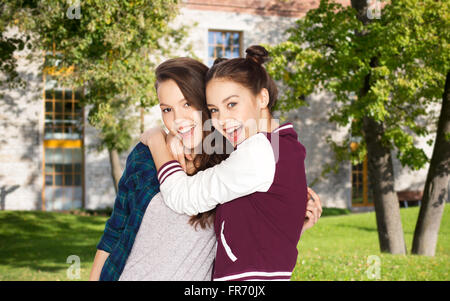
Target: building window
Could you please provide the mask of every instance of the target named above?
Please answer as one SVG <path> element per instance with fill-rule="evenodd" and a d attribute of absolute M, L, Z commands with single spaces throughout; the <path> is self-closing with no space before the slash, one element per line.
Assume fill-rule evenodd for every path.
<path fill-rule="evenodd" d="M 370 184 L 368 174 L 367 159 L 367 155 L 363 162 L 356 165 L 352 165 L 352 173 L 351 177 L 352 185 L 352 206 L 373 206 L 373 199 L 371 196 Z"/>
<path fill-rule="evenodd" d="M 79 101 L 80 97 L 80 92 L 69 89 L 55 88 L 56 82 L 48 74 L 46 80 L 45 103 L 45 120 L 44 139 L 80 140 L 82 136 L 82 126 L 83 122 L 82 115 L 82 108 Z"/>
<path fill-rule="evenodd" d="M 55 72 L 55 68 L 49 68 L 44 71 L 44 109 L 45 113 L 44 138 L 44 159 L 43 166 L 44 178 L 42 198 L 43 200 L 42 204 L 43 210 L 69 210 L 83 207 L 84 201 L 84 183 L 83 178 L 84 174 L 83 141 L 83 122 L 84 114 L 83 109 L 80 103 L 80 92 L 72 88 L 63 87 L 58 81 L 59 73 Z"/>
<path fill-rule="evenodd" d="M 208 35 L 208 65 L 212 66 L 215 59 L 223 57 L 224 58 L 236 58 L 242 56 L 242 32 L 234 31 L 229 31 L 209 30 Z"/>
<path fill-rule="evenodd" d="M 47 143 L 45 150 L 45 206 L 46 210 L 68 210 L 82 207 L 83 190 L 82 187 L 82 148 L 74 144 L 72 148 L 66 147 L 60 147 L 56 144 Z"/>

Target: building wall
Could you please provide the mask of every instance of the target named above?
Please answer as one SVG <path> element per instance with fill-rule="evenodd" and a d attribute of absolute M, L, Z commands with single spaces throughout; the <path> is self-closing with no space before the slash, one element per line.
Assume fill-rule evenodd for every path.
<path fill-rule="evenodd" d="M 187 40 L 192 43 L 195 55 L 206 64 L 207 60 L 208 38 L 208 30 L 212 29 L 230 31 L 243 31 L 243 51 L 251 45 L 264 43 L 273 44 L 283 41 L 284 31 L 295 23 L 296 18 L 256 15 L 246 13 L 242 13 L 207 10 L 199 10 L 180 8 L 180 14 L 174 22 L 174 26 L 184 24 L 192 26 Z M 179 55 L 186 55 L 184 52 Z"/>
<path fill-rule="evenodd" d="M 37 56 L 35 61 L 30 63 L 24 58 L 28 54 L 25 50 L 16 54 L 18 61 L 18 71 L 22 79 L 29 83 L 26 88 L 7 89 L 5 86 L 0 88 L 0 172 L 0 208 L 7 210 L 28 210 L 41 208 L 41 194 L 43 183 L 42 171 L 43 153 L 43 144 L 42 140 L 44 115 L 42 76 L 38 69 L 42 58 Z"/>

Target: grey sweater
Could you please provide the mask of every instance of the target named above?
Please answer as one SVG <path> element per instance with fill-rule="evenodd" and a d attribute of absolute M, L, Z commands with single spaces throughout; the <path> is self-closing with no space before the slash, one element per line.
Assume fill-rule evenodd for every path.
<path fill-rule="evenodd" d="M 190 216 L 176 213 L 166 206 L 162 198 L 161 193 L 157 193 L 150 202 L 147 208 L 130 254 L 123 271 L 119 279 L 120 281 L 141 280 L 200 280 L 207 281 L 211 280 L 213 263 L 216 250 L 216 239 L 213 227 L 202 229 L 199 225 L 196 229 L 188 223 Z"/>

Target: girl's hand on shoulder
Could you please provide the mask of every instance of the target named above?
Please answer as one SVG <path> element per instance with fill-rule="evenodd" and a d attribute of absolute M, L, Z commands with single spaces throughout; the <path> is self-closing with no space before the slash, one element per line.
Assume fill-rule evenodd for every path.
<path fill-rule="evenodd" d="M 147 130 L 142 133 L 140 138 L 140 142 L 150 147 L 152 142 L 153 143 L 160 143 L 165 141 L 166 134 L 164 130 L 160 127 L 155 127 Z"/>

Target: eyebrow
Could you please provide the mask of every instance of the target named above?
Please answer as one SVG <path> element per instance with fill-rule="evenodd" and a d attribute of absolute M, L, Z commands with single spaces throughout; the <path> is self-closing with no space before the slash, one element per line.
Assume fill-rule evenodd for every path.
<path fill-rule="evenodd" d="M 169 107 L 171 106 L 163 103 L 160 103 L 160 106 L 169 106 Z M 179 100 L 178 103 L 179 103 L 186 100 L 187 99 L 183 98 Z"/>
<path fill-rule="evenodd" d="M 231 95 L 222 100 L 222 104 L 223 103 L 233 97 L 238 97 L 240 96 L 234 94 L 232 95 Z M 215 106 L 212 104 L 207 104 L 207 106 Z"/>

